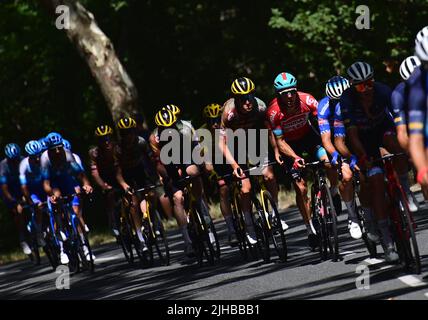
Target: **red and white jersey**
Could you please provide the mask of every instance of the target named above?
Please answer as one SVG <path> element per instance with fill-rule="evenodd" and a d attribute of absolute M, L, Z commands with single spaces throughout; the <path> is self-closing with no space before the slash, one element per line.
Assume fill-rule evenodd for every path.
<path fill-rule="evenodd" d="M 297 92 L 299 101 L 300 102 L 297 108 L 280 107 L 280 101 L 276 98 L 270 102 L 266 115 L 270 128 L 276 137 L 282 137 L 286 141 L 296 141 L 301 139 L 309 133 L 311 129 L 309 118 L 311 115 L 316 117 L 318 102 L 312 95 L 302 92 Z"/>

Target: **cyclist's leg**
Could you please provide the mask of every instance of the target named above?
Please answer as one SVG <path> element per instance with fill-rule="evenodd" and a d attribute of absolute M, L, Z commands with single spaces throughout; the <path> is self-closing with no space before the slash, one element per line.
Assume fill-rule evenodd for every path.
<path fill-rule="evenodd" d="M 344 162 L 343 161 L 341 170 L 342 172 L 342 179 L 341 183 L 339 187 L 341 195 L 347 209 L 348 213 L 348 229 L 351 235 L 355 239 L 359 239 L 362 235 L 361 229 L 359 225 L 359 220 L 357 216 L 356 209 L 356 204 L 354 194 L 353 178 L 353 174 L 348 163 Z"/>
<path fill-rule="evenodd" d="M 218 180 L 218 187 L 220 198 L 220 209 L 225 220 L 228 231 L 229 238 L 232 238 L 235 233 L 231 206 L 229 194 L 230 190 L 228 186 L 231 182 L 231 177 Z M 231 167 L 227 164 L 214 164 L 215 171 L 218 176 L 223 176 L 232 173 Z"/>

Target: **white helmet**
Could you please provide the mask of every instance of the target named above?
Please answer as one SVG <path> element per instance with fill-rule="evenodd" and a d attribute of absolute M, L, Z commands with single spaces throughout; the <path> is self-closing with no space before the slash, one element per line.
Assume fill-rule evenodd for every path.
<path fill-rule="evenodd" d="M 399 72 L 403 80 L 407 80 L 418 66 L 420 66 L 421 62 L 417 56 L 410 56 L 405 59 L 402 62 L 399 69 Z"/>
<path fill-rule="evenodd" d="M 358 83 L 359 83 L 367 80 L 373 77 L 374 73 L 374 70 L 372 66 L 365 62 L 361 62 L 360 61 L 353 63 L 347 70 L 347 72 L 353 84 Z"/>
<path fill-rule="evenodd" d="M 428 26 L 426 26 L 418 32 L 418 33 L 415 40 L 415 52 L 416 56 L 418 56 L 420 60 L 424 62 L 428 62 Z"/>

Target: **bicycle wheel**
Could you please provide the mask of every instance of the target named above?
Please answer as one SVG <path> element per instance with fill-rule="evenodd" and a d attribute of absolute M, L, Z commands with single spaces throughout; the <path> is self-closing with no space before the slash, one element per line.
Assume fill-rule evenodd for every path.
<path fill-rule="evenodd" d="M 325 221 L 323 217 L 324 213 L 321 199 L 321 195 L 317 188 L 316 188 L 314 184 L 311 188 L 311 208 L 312 216 L 311 220 L 317 235 L 318 241 L 318 249 L 321 259 L 322 260 L 326 260 L 327 256 L 327 243 L 325 233 Z M 311 249 L 315 252 L 315 247 Z"/>
<path fill-rule="evenodd" d="M 47 236 L 45 242 L 46 240 L 46 244 L 43 248 L 43 250 L 48 259 L 49 262 L 53 269 L 53 270 L 57 270 L 56 269 L 59 264 L 59 250 L 55 243 L 54 244 L 55 239 L 51 238 L 51 236 Z"/>
<path fill-rule="evenodd" d="M 263 191 L 262 196 L 262 205 L 267 218 L 267 233 L 272 241 L 276 252 L 281 262 L 285 262 L 287 259 L 287 246 L 286 242 L 285 233 L 282 228 L 281 219 L 278 210 L 271 194 L 267 191 Z"/>
<path fill-rule="evenodd" d="M 415 226 L 406 196 L 402 190 L 398 190 L 399 198 L 399 209 L 401 220 L 402 236 L 403 244 L 405 255 L 405 263 L 407 268 L 410 269 L 413 267 L 416 274 L 421 274 L 421 264 L 419 250 L 415 232 Z"/>
<path fill-rule="evenodd" d="M 128 213 L 125 208 L 122 208 L 119 218 L 116 214 L 117 221 L 117 225 L 119 225 L 119 232 L 118 241 L 121 247 L 124 254 L 125 258 L 130 265 L 134 262 L 134 257 L 132 247 L 132 230 L 129 221 L 128 217 Z"/>
<path fill-rule="evenodd" d="M 158 211 L 156 209 L 153 219 L 153 224 L 155 232 L 155 245 L 157 253 L 161 262 L 161 264 L 165 265 L 169 265 L 170 263 L 170 255 L 167 236 L 166 232 L 163 225 L 162 220 Z"/>
<path fill-rule="evenodd" d="M 92 274 L 94 271 L 94 262 L 91 248 L 86 231 L 81 235 L 78 236 L 79 248 L 79 255 L 82 265 L 83 269 L 89 270 Z M 86 245 L 87 251 L 83 250 Z M 82 240 L 82 236 L 83 234 L 83 239 Z"/>
<path fill-rule="evenodd" d="M 215 257 L 216 253 L 215 252 L 214 245 L 215 239 L 210 239 L 210 230 L 208 226 L 210 221 L 208 221 L 209 217 L 206 217 L 197 210 L 194 210 L 195 221 L 196 223 L 196 228 L 198 231 L 198 237 L 199 241 L 200 251 L 205 257 L 209 263 L 209 264 L 213 265 L 215 261 Z M 211 238 L 214 236 L 212 234 Z"/>
<path fill-rule="evenodd" d="M 360 227 L 362 232 L 362 238 L 367 249 L 369 253 L 370 258 L 376 258 L 377 256 L 377 245 L 368 238 L 367 233 L 367 223 L 365 219 L 364 213 L 360 205 L 358 205 L 356 200 L 355 199 L 356 207 L 355 205 L 356 212 L 359 222 Z M 357 197 L 357 195 L 354 196 Z"/>
<path fill-rule="evenodd" d="M 257 243 L 256 245 L 263 259 L 266 263 L 270 262 L 270 254 L 269 239 L 268 230 L 265 212 L 261 204 L 258 199 L 254 195 L 252 201 L 256 210 L 255 214 L 252 215 L 253 223 L 256 233 L 257 239 Z"/>
<path fill-rule="evenodd" d="M 237 237 L 239 250 L 244 259 L 247 260 L 249 247 L 247 246 L 246 237 L 245 223 L 243 219 L 242 211 L 240 205 L 240 198 L 239 193 L 236 193 L 231 204 L 233 217 L 234 229 Z"/>
<path fill-rule="evenodd" d="M 214 251 L 216 259 L 220 259 L 220 244 L 218 238 L 218 237 L 215 226 L 211 217 L 208 206 L 203 198 L 201 201 L 202 209 L 203 211 L 202 216 L 205 217 L 205 221 L 208 229 L 210 241 L 209 240 L 211 246 L 212 246 Z"/>
<path fill-rule="evenodd" d="M 333 261 L 337 261 L 339 258 L 339 246 L 337 230 L 337 218 L 336 211 L 334 205 L 329 187 L 326 185 L 324 185 L 323 195 L 325 212 L 326 225 L 326 229 L 328 237 L 328 242 L 330 254 L 333 256 Z"/>

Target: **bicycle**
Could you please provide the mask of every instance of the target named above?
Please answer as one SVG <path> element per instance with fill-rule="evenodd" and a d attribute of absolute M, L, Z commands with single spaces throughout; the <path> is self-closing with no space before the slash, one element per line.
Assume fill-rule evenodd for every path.
<path fill-rule="evenodd" d="M 150 199 L 150 192 L 154 189 L 163 185 L 154 185 L 146 187 L 136 190 L 135 192 L 144 196 L 142 198 L 146 200 L 146 212 L 143 213 L 143 232 L 149 251 L 149 265 L 152 266 L 154 259 L 154 252 L 153 247 L 154 247 L 160 260 L 162 265 L 169 265 L 170 261 L 170 255 L 167 236 L 159 213 L 156 205 L 153 205 Z"/>
<path fill-rule="evenodd" d="M 147 255 L 142 251 L 141 244 L 137 234 L 137 229 L 134 221 L 131 215 L 130 209 L 133 205 L 132 200 L 130 197 L 131 196 L 128 192 L 120 191 L 121 197 L 120 206 L 120 210 L 115 210 L 115 214 L 116 224 L 118 227 L 119 235 L 117 236 L 117 240 L 122 248 L 125 258 L 129 264 L 134 264 L 134 251 L 141 264 L 145 265 L 150 263 L 149 262 Z M 148 240 L 144 232 L 143 237 L 147 246 Z M 119 214 L 116 212 L 119 211 Z"/>
<path fill-rule="evenodd" d="M 204 199 L 200 199 L 201 209 L 203 210 L 198 209 L 197 201 L 192 193 L 192 179 L 197 178 L 192 176 L 186 176 L 178 182 L 184 186 L 183 194 L 185 201 L 185 208 L 188 218 L 188 227 L 189 235 L 192 241 L 192 244 L 199 266 L 203 265 L 204 256 L 210 265 L 214 265 L 216 259 L 220 259 L 220 246 L 216 230 L 214 224 L 210 215 L 208 207 Z"/>
<path fill-rule="evenodd" d="M 41 259 L 39 250 L 40 246 L 37 240 L 37 235 L 42 233 L 43 227 L 37 223 L 36 218 L 36 210 L 35 208 L 39 205 L 33 204 L 28 204 L 22 203 L 22 208 L 23 206 L 25 220 L 26 230 L 26 234 L 27 242 L 29 245 L 32 253 L 28 255 L 31 261 L 36 265 L 40 265 Z M 46 245 L 42 248 L 46 253 Z M 42 205 L 46 205 L 46 201 Z"/>
<path fill-rule="evenodd" d="M 370 258 L 377 258 L 377 248 L 376 243 L 370 240 L 367 235 L 368 231 L 368 223 L 366 219 L 364 211 L 362 209 L 361 202 L 359 197 L 361 181 L 360 180 L 359 173 L 356 169 L 351 169 L 353 173 L 352 181 L 353 185 L 353 195 L 355 206 L 355 212 L 357 216 L 359 225 L 362 233 L 362 238 L 367 249 L 369 253 Z M 337 163 L 337 168 L 339 179 L 342 182 L 342 169 L 341 171 L 343 160 L 339 155 Z"/>
<path fill-rule="evenodd" d="M 64 249 L 69 259 L 69 267 L 71 272 L 79 272 L 83 269 L 89 270 L 92 274 L 94 271 L 94 262 L 91 248 L 85 227 L 78 218 L 72 207 L 71 203 L 74 197 L 80 197 L 82 194 L 73 194 L 69 195 L 58 197 L 56 207 L 58 211 L 54 213 L 50 204 L 50 209 L 53 214 L 55 223 L 57 228 L 55 229 L 53 225 L 51 230 L 56 230 L 57 232 L 64 242 Z M 56 242 L 58 243 L 58 238 L 56 238 Z M 80 234 L 79 231 L 79 226 L 80 228 Z"/>
<path fill-rule="evenodd" d="M 247 258 L 247 249 L 249 250 L 252 257 L 258 259 L 258 252 L 261 253 L 262 257 L 265 262 L 270 262 L 272 254 L 270 244 L 273 244 L 274 249 L 281 262 L 286 262 L 288 253 L 285 234 L 283 229 L 277 207 L 270 192 L 266 188 L 262 176 L 249 175 L 251 186 L 251 201 L 255 208 L 255 215 L 251 215 L 253 224 L 255 228 L 257 239 L 257 245 L 250 244 L 246 236 L 247 231 L 240 205 L 241 201 L 240 194 L 242 179 L 235 180 L 231 188 L 232 198 L 232 212 L 234 217 L 236 232 L 240 250 L 244 257 Z M 242 174 L 257 169 L 257 166 L 246 170 L 241 170 Z M 272 165 L 277 162 L 270 162 L 264 166 Z M 223 176 L 223 178 L 231 176 L 231 174 Z"/>
<path fill-rule="evenodd" d="M 329 255 L 331 256 L 333 261 L 338 261 L 339 257 L 339 245 L 337 229 L 337 216 L 330 190 L 329 185 L 328 187 L 325 167 L 326 161 L 323 160 L 307 163 L 306 162 L 304 168 L 311 170 L 315 178 L 314 182 L 311 187 L 311 203 L 312 219 L 319 241 L 319 252 L 322 260 L 326 260 Z"/>
<path fill-rule="evenodd" d="M 413 216 L 409 208 L 409 204 L 407 196 L 395 174 L 393 163 L 393 159 L 406 154 L 403 153 L 385 155 L 380 158 L 373 160 L 372 163 L 382 163 L 385 171 L 385 176 L 388 183 L 387 184 L 386 190 L 391 210 L 390 217 L 392 221 L 391 231 L 395 242 L 397 251 L 401 261 L 404 265 L 405 269 L 409 270 L 413 269 L 416 274 L 421 274 L 421 264 L 419 250 L 415 233 L 416 225 L 414 221 Z"/>

